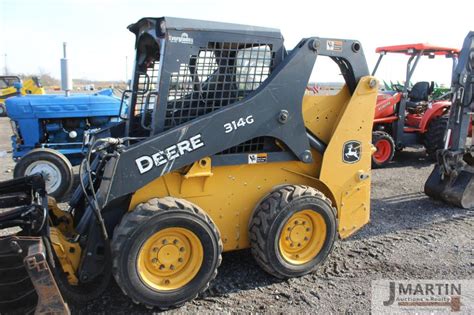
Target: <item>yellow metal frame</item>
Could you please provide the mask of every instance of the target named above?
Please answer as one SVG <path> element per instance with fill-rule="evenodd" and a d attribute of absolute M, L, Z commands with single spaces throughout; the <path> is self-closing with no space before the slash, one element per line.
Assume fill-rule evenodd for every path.
<path fill-rule="evenodd" d="M 72 217 L 69 213 L 62 210 L 58 207 L 54 198 L 48 197 L 48 208 L 51 214 L 55 219 L 55 225 L 50 221 L 50 241 L 63 270 L 67 275 L 68 282 L 72 285 L 78 285 L 78 280 L 76 275 L 81 259 L 82 250 L 78 242 L 73 242 L 69 241 L 75 236 Z"/>
<path fill-rule="evenodd" d="M 45 94 L 44 88 L 40 86 L 36 85 L 35 81 L 33 79 L 30 79 L 23 81 L 23 85 L 21 89 L 20 88 L 20 92 L 22 95 L 33 94 Z M 17 89 L 15 87 L 11 86 L 1 89 L 0 90 L 0 97 L 15 94 L 17 93 Z"/>
<path fill-rule="evenodd" d="M 78 280 L 76 276 L 76 272 L 79 266 L 81 255 L 81 249 L 79 243 L 75 242 L 76 243 L 69 242 L 62 232 L 58 229 L 54 227 L 50 227 L 50 240 L 57 257 L 58 258 L 63 270 L 67 275 L 68 282 L 72 285 L 78 285 Z"/>
<path fill-rule="evenodd" d="M 311 186 L 323 192 L 332 202 L 337 211 L 339 226 L 339 234 L 341 238 L 347 237 L 369 222 L 370 212 L 370 175 L 372 147 L 371 142 L 372 126 L 378 87 L 374 77 L 364 77 L 360 81 L 352 96 L 346 86 L 338 94 L 331 96 L 315 96 L 305 95 L 302 101 L 302 110 L 306 128 L 328 145 L 323 157 L 313 149 L 313 163 L 307 164 L 298 161 L 252 164 L 213 167 L 210 158 L 197 161 L 189 168 L 172 172 L 153 181 L 139 190 L 133 196 L 129 207 L 132 211 L 138 204 L 152 198 L 170 196 L 186 199 L 204 209 L 214 221 L 220 231 L 225 251 L 240 249 L 249 247 L 248 225 L 251 214 L 258 202 L 276 186 L 287 184 L 297 184 Z M 357 163 L 347 164 L 342 159 L 344 143 L 353 140 L 361 142 L 361 159 Z"/>

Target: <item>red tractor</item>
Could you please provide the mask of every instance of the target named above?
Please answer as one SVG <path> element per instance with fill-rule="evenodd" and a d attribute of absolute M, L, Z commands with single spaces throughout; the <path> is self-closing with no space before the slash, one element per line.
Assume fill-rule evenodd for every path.
<path fill-rule="evenodd" d="M 389 53 L 404 54 L 410 57 L 407 63 L 405 84 L 393 84 L 393 91 L 385 91 L 378 95 L 373 130 L 373 143 L 376 149 L 372 158 L 374 167 L 383 167 L 391 161 L 396 151 L 402 150 L 405 146 L 424 145 L 428 155 L 434 156 L 436 150 L 444 147 L 444 133 L 448 123 L 448 113 L 452 102 L 433 98 L 432 94 L 434 87 L 434 82 L 416 82 L 413 86 L 409 85 L 414 72 L 421 57 L 427 57 L 431 59 L 440 56 L 453 59 L 453 68 L 457 62 L 459 50 L 455 48 L 440 47 L 424 44 L 408 44 L 394 46 L 380 47 L 375 50 L 380 55 L 372 74 L 375 75 L 383 56 Z"/>

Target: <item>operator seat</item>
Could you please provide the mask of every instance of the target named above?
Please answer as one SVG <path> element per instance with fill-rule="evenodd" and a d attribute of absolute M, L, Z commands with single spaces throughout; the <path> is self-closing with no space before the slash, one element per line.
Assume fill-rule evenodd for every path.
<path fill-rule="evenodd" d="M 412 88 L 408 95 L 409 100 L 406 103 L 406 107 L 409 108 L 416 108 L 419 104 L 419 102 L 426 101 L 428 101 L 428 98 L 430 94 L 431 94 L 433 90 L 434 82 L 430 83 L 426 81 L 420 81 L 415 84 Z"/>

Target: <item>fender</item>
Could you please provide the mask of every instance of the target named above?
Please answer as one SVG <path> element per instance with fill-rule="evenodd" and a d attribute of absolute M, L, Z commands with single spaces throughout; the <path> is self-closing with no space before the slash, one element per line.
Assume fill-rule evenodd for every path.
<path fill-rule="evenodd" d="M 420 122 L 419 128 L 421 133 L 423 133 L 427 132 L 427 130 L 428 126 L 432 119 L 434 119 L 441 116 L 449 110 L 451 106 L 451 102 L 449 101 L 440 101 L 438 102 L 434 102 L 431 106 L 425 113 L 422 118 Z"/>

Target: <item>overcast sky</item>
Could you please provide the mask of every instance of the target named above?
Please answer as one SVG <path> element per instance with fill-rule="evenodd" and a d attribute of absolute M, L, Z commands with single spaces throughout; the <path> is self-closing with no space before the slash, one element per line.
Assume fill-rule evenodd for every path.
<path fill-rule="evenodd" d="M 60 76 L 59 60 L 62 55 L 62 42 L 68 42 L 68 53 L 73 77 L 97 80 L 124 80 L 126 72 L 125 60 L 128 55 L 128 70 L 129 76 L 132 68 L 134 36 L 125 27 L 145 16 L 172 16 L 281 28 L 287 48 L 291 49 L 301 38 L 312 36 L 356 39 L 361 41 L 370 70 L 378 59 L 374 49 L 379 46 L 419 42 L 424 42 L 451 47 L 459 47 L 470 28 L 474 30 L 473 14 L 474 1 L 466 1 L 457 7 L 455 2 L 406 0 L 380 1 L 349 0 L 329 1 L 276 1 L 240 0 L 236 1 L 190 0 L 0 0 L 0 73 L 3 72 L 5 53 L 9 70 L 13 73 L 31 73 L 46 72 L 56 77 Z M 436 58 L 440 60 L 427 60 L 421 63 L 414 80 L 433 80 L 446 83 L 450 81 L 451 62 L 443 58 Z M 379 72 L 381 78 L 387 80 L 403 79 L 406 58 L 395 57 L 386 59 Z M 339 79 L 331 66 L 323 64 L 314 77 L 320 81 L 335 81 Z"/>

